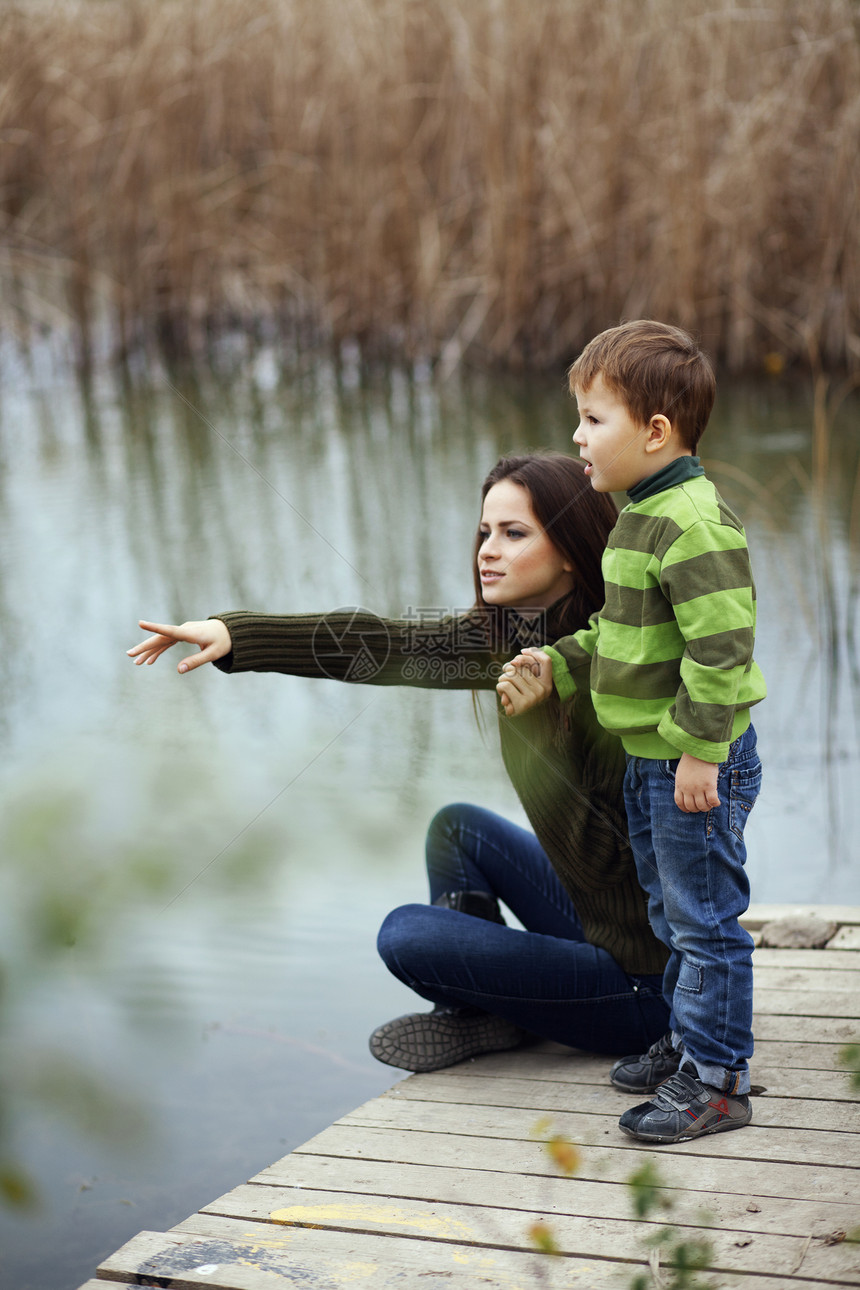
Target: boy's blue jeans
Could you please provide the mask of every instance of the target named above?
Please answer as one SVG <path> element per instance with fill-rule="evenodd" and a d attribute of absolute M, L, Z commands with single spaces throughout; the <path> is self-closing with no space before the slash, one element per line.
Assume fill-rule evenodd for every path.
<path fill-rule="evenodd" d="M 504 926 L 431 904 L 411 904 L 394 909 L 381 924 L 377 948 L 390 971 L 423 998 L 438 1005 L 481 1009 L 503 1018 L 540 1037 L 599 1053 L 622 1055 L 642 1051 L 665 1032 L 670 1017 L 661 992 L 661 976 L 627 974 L 607 951 L 586 942 L 574 904 L 534 834 L 490 811 L 466 804 L 455 804 L 440 810 L 429 827 L 426 853 L 431 903 L 446 891 L 477 890 L 496 896 L 516 915 L 526 930 Z"/>
<path fill-rule="evenodd" d="M 640 881 L 649 898 L 649 917 L 655 933 L 672 951 L 664 975 L 663 994 L 671 1010 L 670 1026 L 704 1082 L 729 1093 L 748 1093 L 750 1085 L 748 1061 L 753 1052 L 752 1019 L 752 939 L 737 921 L 749 904 L 749 884 L 745 870 L 744 826 L 761 787 L 761 767 L 752 725 L 730 746 L 728 759 L 720 765 L 718 775 L 719 806 L 705 813 L 683 813 L 674 803 L 676 761 L 629 757 L 624 787 L 630 837 Z"/>

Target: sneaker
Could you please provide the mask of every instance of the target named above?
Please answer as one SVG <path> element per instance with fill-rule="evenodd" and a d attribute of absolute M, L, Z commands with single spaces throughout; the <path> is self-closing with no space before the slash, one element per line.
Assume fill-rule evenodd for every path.
<path fill-rule="evenodd" d="M 624 1057 L 615 1062 L 611 1068 L 609 1077 L 612 1084 L 625 1092 L 640 1093 L 652 1092 L 665 1080 L 677 1071 L 683 1058 L 683 1053 L 673 1045 L 671 1031 L 667 1033 L 650 1046 L 646 1053 Z"/>
<path fill-rule="evenodd" d="M 685 1062 L 684 1067 L 661 1084 L 652 1100 L 631 1108 L 620 1117 L 619 1127 L 627 1134 L 641 1141 L 666 1144 L 689 1140 L 702 1135 L 744 1127 L 753 1117 L 747 1095 L 730 1096 L 701 1081 L 690 1064 Z"/>
<path fill-rule="evenodd" d="M 480 1054 L 505 1050 L 518 1046 L 526 1037 L 528 1032 L 501 1018 L 481 1011 L 455 1008 L 439 1008 L 431 1012 L 404 1015 L 380 1026 L 370 1036 L 369 1045 L 372 1055 L 383 1063 L 414 1072 L 428 1072 L 442 1069 Z"/>

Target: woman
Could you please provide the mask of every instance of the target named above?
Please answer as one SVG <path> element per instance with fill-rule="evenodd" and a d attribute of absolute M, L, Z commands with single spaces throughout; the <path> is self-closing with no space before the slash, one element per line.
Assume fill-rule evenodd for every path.
<path fill-rule="evenodd" d="M 666 951 L 651 932 L 627 837 L 622 791 L 624 757 L 620 742 L 601 731 L 586 690 L 562 706 L 554 699 L 519 718 L 505 718 L 497 704 L 503 761 L 532 826 L 533 833 L 481 808 L 460 804 L 445 807 L 432 821 L 426 838 L 430 904 L 406 905 L 388 914 L 379 933 L 378 950 L 390 970 L 435 1008 L 388 1021 L 370 1036 L 371 1051 L 382 1062 L 417 1072 L 438 1069 L 477 1054 L 511 1048 L 533 1035 L 608 1055 L 642 1053 L 667 1031 L 668 1012 L 660 991 Z M 553 452 L 501 459 L 485 480 L 474 557 L 476 606 L 466 614 L 431 623 L 380 619 L 363 611 L 279 616 L 235 611 L 177 627 L 140 621 L 154 635 L 128 652 L 138 664 L 152 663 L 178 640 L 195 643 L 201 650 L 178 664 L 181 673 L 211 661 L 224 672 L 267 671 L 375 684 L 494 691 L 502 663 L 523 648 L 577 631 L 603 603 L 601 554 L 617 514 L 612 499 L 591 489 L 579 461 Z M 526 930 L 506 926 L 499 901 L 513 912 Z"/>

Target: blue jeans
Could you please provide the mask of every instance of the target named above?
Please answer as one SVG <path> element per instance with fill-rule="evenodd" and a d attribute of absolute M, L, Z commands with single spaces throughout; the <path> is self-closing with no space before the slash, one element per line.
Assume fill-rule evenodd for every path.
<path fill-rule="evenodd" d="M 662 997 L 660 975 L 635 977 L 624 972 L 609 953 L 586 942 L 573 904 L 534 834 L 484 809 L 457 803 L 440 811 L 429 826 L 426 853 L 431 902 L 448 890 L 479 890 L 502 900 L 527 930 L 500 925 L 442 907 L 414 903 L 396 909 L 386 917 L 378 935 L 378 950 L 391 972 L 423 998 L 435 1004 L 478 1009 L 497 1015 L 540 1037 L 599 1053 L 622 1055 L 643 1050 L 667 1030 L 669 1012 Z"/>
<path fill-rule="evenodd" d="M 684 813 L 674 803 L 676 761 L 629 757 L 625 780 L 625 797 L 629 831 L 640 882 L 649 896 L 649 919 L 656 934 L 671 950 L 664 976 L 663 996 L 671 1010 L 670 1025 L 704 1082 L 726 1092 L 747 1093 L 750 1085 L 748 1061 L 753 1052 L 752 1019 L 752 939 L 737 921 L 749 904 L 749 884 L 745 870 L 744 826 L 761 787 L 761 768 L 752 725 L 731 745 L 728 758 L 718 769 L 719 806 L 705 813 Z"/>

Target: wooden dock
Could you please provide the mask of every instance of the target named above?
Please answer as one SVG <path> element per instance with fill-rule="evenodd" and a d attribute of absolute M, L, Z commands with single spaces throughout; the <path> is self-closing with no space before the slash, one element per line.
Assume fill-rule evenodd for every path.
<path fill-rule="evenodd" d="M 669 1286 L 671 1274 L 647 1240 L 668 1222 L 684 1237 L 705 1236 L 713 1247 L 706 1282 L 716 1290 L 734 1286 L 770 1290 L 860 1285 L 860 1096 L 837 1063 L 842 1046 L 860 1041 L 860 909 L 804 907 L 839 926 L 825 949 L 756 948 L 755 997 L 754 1122 L 747 1128 L 655 1150 L 621 1134 L 616 1121 L 631 1099 L 608 1085 L 609 1060 L 548 1044 L 476 1059 L 440 1073 L 410 1076 L 381 1096 L 360 1107 L 252 1179 L 165 1233 L 142 1232 L 104 1262 L 82 1290 L 107 1290 L 105 1283 L 218 1290 L 274 1290 L 279 1284 L 318 1290 L 449 1287 L 453 1290 L 628 1289 L 637 1274 L 647 1273 L 649 1287 Z M 647 1161 L 655 1162 L 673 1208 L 634 1220 L 628 1178 Z M 577 1145 L 579 1160 L 573 1177 L 562 1177 L 538 1136 L 559 1133 Z M 530 1230 L 538 1221 L 547 1224 L 559 1254 L 538 1253 Z M 794 911 L 784 907 L 755 907 L 745 921 L 751 929 Z"/>

